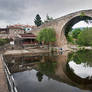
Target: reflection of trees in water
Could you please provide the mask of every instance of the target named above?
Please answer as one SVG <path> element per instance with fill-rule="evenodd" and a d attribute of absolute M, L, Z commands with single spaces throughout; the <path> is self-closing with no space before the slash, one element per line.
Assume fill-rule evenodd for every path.
<path fill-rule="evenodd" d="M 41 72 L 37 72 L 36 76 L 37 76 L 39 82 L 41 82 L 43 78 L 43 74 Z"/>
<path fill-rule="evenodd" d="M 87 65 L 92 66 L 92 51 L 90 50 L 79 50 L 78 52 L 74 53 L 74 52 L 69 54 L 68 59 L 68 63 L 70 61 L 74 61 L 76 64 L 87 63 Z"/>
<path fill-rule="evenodd" d="M 72 61 L 76 63 L 77 64 L 79 64 L 84 63 L 84 67 L 87 67 L 88 64 L 88 66 L 92 67 L 92 51 L 90 50 L 80 50 L 76 52 L 74 52 L 69 54 L 68 59 L 68 61 L 66 65 L 66 72 L 65 72 L 68 77 L 77 84 L 80 88 L 85 89 L 89 89 L 87 90 L 91 89 L 92 91 L 92 78 L 90 77 L 89 79 L 89 76 L 85 78 L 82 78 L 76 74 L 72 68 L 70 68 L 69 63 L 70 62 Z M 85 65 L 86 63 L 87 65 Z"/>
<path fill-rule="evenodd" d="M 56 65 L 56 61 L 52 61 L 56 59 L 51 59 L 51 56 L 49 59 L 49 56 L 47 60 L 47 58 L 45 58 L 45 62 L 44 63 L 40 63 L 39 62 L 38 67 L 41 72 L 46 74 L 49 75 L 55 74 Z"/>

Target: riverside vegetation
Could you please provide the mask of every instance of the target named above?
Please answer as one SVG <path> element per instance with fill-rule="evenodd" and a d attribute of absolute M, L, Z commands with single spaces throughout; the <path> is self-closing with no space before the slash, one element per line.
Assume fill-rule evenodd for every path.
<path fill-rule="evenodd" d="M 72 43 L 73 44 L 77 44 L 81 46 L 92 46 L 92 27 L 88 28 L 89 27 L 84 28 L 80 28 L 72 29 L 71 33 L 70 31 L 67 37 L 68 42 Z"/>

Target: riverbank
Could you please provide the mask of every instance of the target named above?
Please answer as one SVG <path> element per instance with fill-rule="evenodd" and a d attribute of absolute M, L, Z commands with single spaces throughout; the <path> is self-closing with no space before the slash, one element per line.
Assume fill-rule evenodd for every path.
<path fill-rule="evenodd" d="M 72 51 L 70 48 L 65 49 L 63 48 L 64 49 L 57 47 L 52 47 L 48 49 L 49 48 L 33 48 L 29 47 L 31 48 L 27 48 L 19 50 L 20 49 L 16 50 L 6 50 L 4 53 L 4 55 L 25 55 L 30 54 L 32 56 L 46 53 L 54 53 L 52 52 L 59 53 L 69 51 L 69 52 Z"/>
<path fill-rule="evenodd" d="M 4 55 L 22 55 L 27 54 L 34 55 L 44 53 L 49 53 L 51 51 L 45 50 L 41 49 L 43 50 L 39 49 L 27 49 L 29 50 L 23 49 L 25 50 L 8 50 L 4 52 Z"/>
<path fill-rule="evenodd" d="M 32 47 L 28 48 L 15 50 L 16 49 L 12 50 L 13 49 L 8 50 L 10 49 L 4 50 L 6 51 L 2 54 L 7 55 L 23 55 L 30 54 L 32 56 L 46 53 L 50 53 L 52 51 L 50 48 L 49 50 L 46 48 L 30 48 Z M 85 47 L 87 46 L 81 46 L 81 47 L 77 45 L 69 45 L 67 46 L 63 47 L 65 48 L 54 47 L 53 49 L 55 50 L 53 51 L 58 53 L 63 52 L 68 52 L 66 51 L 70 52 L 73 51 L 71 52 L 75 52 L 82 49 L 92 50 L 92 47 L 91 46 Z M 61 49 L 62 49 L 62 50 L 61 51 Z"/>
<path fill-rule="evenodd" d="M 92 50 L 92 46 L 82 46 L 74 45 L 70 45 L 68 46 L 69 50 L 73 51 L 77 51 L 83 49 L 88 50 Z"/>

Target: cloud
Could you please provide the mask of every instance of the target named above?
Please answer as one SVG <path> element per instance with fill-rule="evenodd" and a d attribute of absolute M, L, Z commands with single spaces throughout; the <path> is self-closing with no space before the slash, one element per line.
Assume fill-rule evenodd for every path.
<path fill-rule="evenodd" d="M 91 9 L 92 7 L 91 2 L 92 4 L 92 1 L 90 0 L 0 0 L 0 21 L 2 21 L 2 23 L 6 24 L 5 25 L 17 23 L 24 24 L 31 24 L 29 25 L 33 24 L 34 18 L 38 12 L 44 21 L 46 14 L 50 14 L 48 15 L 51 16 L 55 18 L 60 17 L 63 15 L 73 12 L 86 9 Z M 1 26 L 1 22 L 0 23 Z"/>

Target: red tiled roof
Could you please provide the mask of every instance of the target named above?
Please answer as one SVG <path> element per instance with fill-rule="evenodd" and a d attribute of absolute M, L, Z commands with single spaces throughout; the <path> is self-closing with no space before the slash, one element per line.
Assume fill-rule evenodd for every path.
<path fill-rule="evenodd" d="M 23 28 L 16 26 L 8 26 L 8 28 L 17 29 L 23 29 Z"/>
<path fill-rule="evenodd" d="M 18 24 L 14 24 L 16 25 L 11 25 L 7 27 L 10 28 L 33 28 L 37 26 L 30 25 L 26 25 Z"/>
<path fill-rule="evenodd" d="M 20 34 L 22 38 L 23 37 L 36 37 L 34 34 L 30 33 L 26 34 Z"/>

